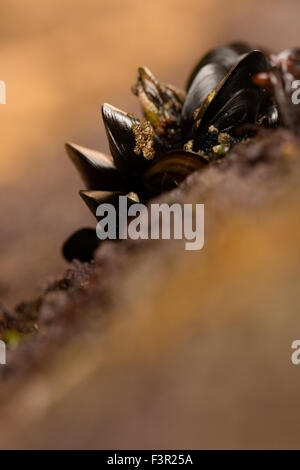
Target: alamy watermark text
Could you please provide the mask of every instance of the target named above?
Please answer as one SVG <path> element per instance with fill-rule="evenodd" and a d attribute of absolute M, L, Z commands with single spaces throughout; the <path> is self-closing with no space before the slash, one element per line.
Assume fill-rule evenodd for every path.
<path fill-rule="evenodd" d="M 96 215 L 99 220 L 96 230 L 97 235 L 100 240 L 111 239 L 125 239 L 129 238 L 134 240 L 141 239 L 186 239 L 185 250 L 199 250 L 203 248 L 204 242 L 204 204 L 184 204 L 174 203 L 171 205 L 164 203 L 159 204 L 153 203 L 148 206 L 140 203 L 135 203 L 127 206 L 127 196 L 119 196 L 119 202 L 118 207 L 109 203 L 102 203 L 97 207 Z"/>

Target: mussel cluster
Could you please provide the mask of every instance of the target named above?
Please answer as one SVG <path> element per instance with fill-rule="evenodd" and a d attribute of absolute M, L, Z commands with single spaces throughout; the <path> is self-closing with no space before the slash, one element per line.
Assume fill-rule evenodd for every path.
<path fill-rule="evenodd" d="M 290 124 L 291 119 L 288 98 L 292 88 L 292 80 L 300 76 L 300 51 L 296 49 L 286 50 L 277 55 L 270 55 L 242 43 L 236 43 L 209 51 L 194 68 L 188 80 L 185 93 L 173 86 L 159 82 L 146 67 L 139 68 L 137 81 L 132 90 L 139 100 L 145 118 L 141 120 L 106 103 L 102 107 L 102 115 L 112 156 L 69 143 L 66 144 L 67 152 L 80 173 L 87 189 L 80 191 L 80 195 L 94 215 L 99 204 L 106 202 L 117 204 L 119 195 L 127 195 L 129 204 L 138 200 L 144 201 L 176 186 L 190 173 L 205 168 L 209 163 L 223 158 L 232 146 L 253 136 L 260 126 L 271 127 Z M 93 229 L 84 228 L 72 235 L 64 244 L 63 252 L 66 259 L 90 260 L 99 242 Z"/>

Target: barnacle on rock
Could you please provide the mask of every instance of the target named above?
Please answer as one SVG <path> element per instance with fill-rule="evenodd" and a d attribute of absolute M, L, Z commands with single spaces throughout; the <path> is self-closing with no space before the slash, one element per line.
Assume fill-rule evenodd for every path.
<path fill-rule="evenodd" d="M 154 133 L 154 129 L 149 121 L 143 121 L 139 123 L 133 124 L 132 128 L 135 136 L 136 145 L 134 150 L 137 155 L 142 155 L 148 160 L 153 159 L 155 154 L 154 145 L 154 138 L 153 140 Z"/>
<path fill-rule="evenodd" d="M 141 120 L 108 104 L 102 105 L 102 115 L 111 152 L 111 156 L 70 143 L 66 145 L 68 154 L 79 171 L 88 190 L 79 192 L 82 198 L 94 215 L 100 202 L 109 202 L 117 205 L 118 195 L 126 195 L 129 204 L 136 200 L 145 201 L 178 185 L 190 172 L 199 171 L 225 156 L 234 144 L 245 141 L 254 135 L 259 127 L 292 126 L 299 117 L 291 102 L 292 83 L 295 78 L 300 78 L 300 51 L 296 49 L 286 50 L 277 55 L 268 55 L 245 44 L 237 43 L 213 49 L 204 56 L 193 70 L 188 80 L 185 93 L 174 86 L 162 83 L 145 67 L 139 67 L 137 81 L 131 90 L 139 99 L 145 120 Z M 67 260 L 75 258 L 85 261 L 90 259 L 99 242 L 93 229 L 83 229 L 71 236 L 64 244 L 63 252 Z"/>

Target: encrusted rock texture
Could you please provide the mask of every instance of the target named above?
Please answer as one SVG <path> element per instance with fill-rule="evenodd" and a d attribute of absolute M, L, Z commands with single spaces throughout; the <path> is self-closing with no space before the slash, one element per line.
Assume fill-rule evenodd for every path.
<path fill-rule="evenodd" d="M 11 341 L 6 366 L 0 366 L 1 448 L 157 448 L 288 448 L 298 446 L 300 436 L 298 399 L 300 390 L 299 368 L 291 363 L 291 341 L 300 338 L 299 306 L 300 242 L 299 238 L 300 168 L 300 139 L 288 130 L 260 131 L 252 141 L 236 146 L 223 160 L 189 176 L 178 188 L 159 197 L 157 202 L 205 203 L 205 245 L 201 251 L 185 251 L 183 241 L 126 240 L 102 243 L 92 265 L 74 261 L 64 275 L 48 286 L 39 298 L 19 306 L 14 312 L 0 311 L 0 334 Z"/>

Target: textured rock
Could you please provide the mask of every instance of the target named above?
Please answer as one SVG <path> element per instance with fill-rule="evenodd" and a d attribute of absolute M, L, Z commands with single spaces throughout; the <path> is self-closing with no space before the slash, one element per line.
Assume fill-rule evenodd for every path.
<path fill-rule="evenodd" d="M 26 335 L 17 349 L 8 353 L 8 365 L 1 369 L 1 446 L 35 448 L 132 448 L 293 447 L 299 442 L 298 411 L 299 373 L 291 361 L 291 342 L 299 337 L 299 204 L 300 200 L 299 139 L 287 130 L 264 132 L 250 143 L 235 147 L 224 161 L 190 177 L 177 189 L 160 197 L 165 202 L 205 202 L 205 247 L 200 252 L 185 252 L 181 241 L 137 241 L 107 242 L 100 247 L 93 266 L 74 263 L 63 277 L 47 288 L 43 296 L 21 311 L 37 324 L 37 330 Z"/>

